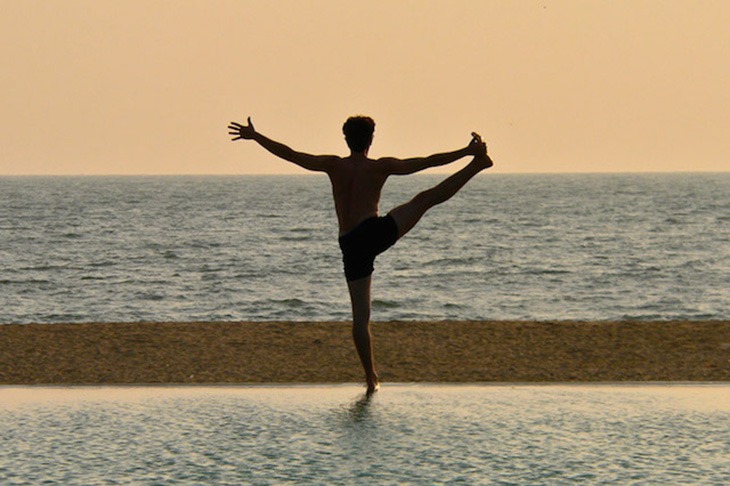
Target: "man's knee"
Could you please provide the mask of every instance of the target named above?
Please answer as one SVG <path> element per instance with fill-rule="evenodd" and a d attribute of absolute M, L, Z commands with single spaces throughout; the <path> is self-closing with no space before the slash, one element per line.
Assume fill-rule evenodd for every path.
<path fill-rule="evenodd" d="M 353 322 L 352 331 L 354 335 L 356 335 L 369 334 L 370 330 L 369 321 L 367 322 Z"/>
<path fill-rule="evenodd" d="M 365 308 L 353 308 L 353 327 L 368 327 L 370 320 L 370 310 Z"/>

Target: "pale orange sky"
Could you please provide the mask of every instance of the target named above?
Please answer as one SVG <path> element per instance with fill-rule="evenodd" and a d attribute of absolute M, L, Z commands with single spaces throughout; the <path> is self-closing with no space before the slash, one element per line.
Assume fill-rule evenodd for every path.
<path fill-rule="evenodd" d="M 411 156 L 456 149 L 466 144 L 473 129 L 486 137 L 499 172 L 730 171 L 730 1 L 588 1 L 284 1 L 0 0 L 0 174 L 213 174 L 298 173 L 303 171 L 267 154 L 253 142 L 228 142 L 227 123 L 251 115 L 258 130 L 303 152 L 347 154 L 340 127 L 349 114 L 369 114 L 378 123 L 371 156 Z"/>

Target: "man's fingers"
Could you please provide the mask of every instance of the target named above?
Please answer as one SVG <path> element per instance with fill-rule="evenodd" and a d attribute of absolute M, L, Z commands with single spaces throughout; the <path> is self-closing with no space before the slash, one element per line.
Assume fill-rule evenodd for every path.
<path fill-rule="evenodd" d="M 473 140 L 474 140 L 481 143 L 482 142 L 482 138 L 481 137 L 478 133 L 474 132 L 471 133 Z"/>
<path fill-rule="evenodd" d="M 240 130 L 246 128 L 253 128 L 251 117 L 247 117 L 247 125 L 244 125 L 237 122 L 230 122 L 228 128 L 232 130 Z"/>

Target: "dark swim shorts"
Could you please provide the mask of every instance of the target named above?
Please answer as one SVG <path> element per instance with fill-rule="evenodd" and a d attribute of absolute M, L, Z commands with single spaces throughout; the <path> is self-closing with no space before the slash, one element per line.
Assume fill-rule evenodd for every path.
<path fill-rule="evenodd" d="M 363 221 L 358 226 L 339 238 L 339 243 L 343 254 L 344 270 L 347 281 L 354 281 L 371 275 L 374 270 L 374 261 L 377 255 L 385 251 L 397 241 L 398 235 L 398 229 L 395 221 L 391 215 L 380 217 L 374 216 Z"/>

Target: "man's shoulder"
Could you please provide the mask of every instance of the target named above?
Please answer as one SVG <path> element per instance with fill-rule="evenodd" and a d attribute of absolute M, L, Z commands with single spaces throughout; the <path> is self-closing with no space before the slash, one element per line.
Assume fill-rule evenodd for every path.
<path fill-rule="evenodd" d="M 403 160 L 397 157 L 388 156 L 386 157 L 382 157 L 375 160 L 374 161 L 375 166 L 379 169 L 390 173 L 402 164 Z"/>
<path fill-rule="evenodd" d="M 321 170 L 327 172 L 336 171 L 342 164 L 342 157 L 335 155 L 307 155 L 309 162 L 320 169 L 317 170 Z"/>

